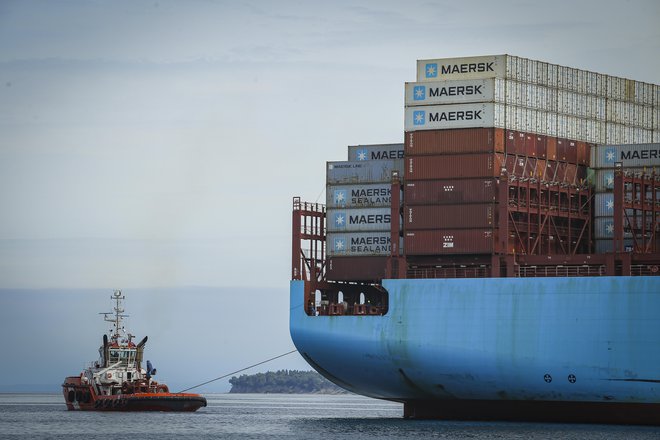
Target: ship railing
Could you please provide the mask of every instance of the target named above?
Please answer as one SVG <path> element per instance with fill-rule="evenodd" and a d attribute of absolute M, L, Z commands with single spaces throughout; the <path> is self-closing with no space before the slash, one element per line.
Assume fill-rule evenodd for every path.
<path fill-rule="evenodd" d="M 606 269 L 604 265 L 554 265 L 552 266 L 518 266 L 516 269 L 516 275 L 519 277 L 569 277 L 592 276 L 604 276 L 606 273 Z"/>
<path fill-rule="evenodd" d="M 407 270 L 407 278 L 422 279 L 449 278 L 486 278 L 491 276 L 491 269 L 488 267 L 429 267 L 425 268 L 412 268 Z"/>

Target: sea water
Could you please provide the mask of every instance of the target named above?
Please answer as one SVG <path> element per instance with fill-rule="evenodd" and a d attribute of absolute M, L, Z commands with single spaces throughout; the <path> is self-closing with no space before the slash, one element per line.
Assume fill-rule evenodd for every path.
<path fill-rule="evenodd" d="M 489 422 L 417 421 L 402 419 L 402 405 L 353 395 L 214 394 L 206 395 L 209 405 L 193 413 L 146 412 L 142 413 L 68 411 L 60 394 L 0 394 L 0 439 L 114 439 L 161 440 L 186 438 L 195 439 L 292 439 L 309 440 L 348 439 L 424 439 L 428 438 L 451 439 L 624 439 L 660 439 L 660 428 L 652 427 Z"/>

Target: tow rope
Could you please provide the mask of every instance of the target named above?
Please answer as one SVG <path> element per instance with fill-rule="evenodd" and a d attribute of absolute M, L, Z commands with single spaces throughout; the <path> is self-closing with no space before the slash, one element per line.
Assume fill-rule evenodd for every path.
<path fill-rule="evenodd" d="M 182 393 L 193 389 L 227 377 L 235 374 L 249 369 L 277 359 L 291 354 L 297 352 L 297 350 L 293 350 L 288 352 L 271 358 L 249 366 L 235 371 L 213 379 L 207 381 L 180 391 L 178 393 Z"/>

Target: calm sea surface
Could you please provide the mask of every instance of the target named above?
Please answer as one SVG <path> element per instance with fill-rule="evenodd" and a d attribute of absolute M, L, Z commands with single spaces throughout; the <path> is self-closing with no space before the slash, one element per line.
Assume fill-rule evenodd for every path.
<path fill-rule="evenodd" d="M 0 394 L 0 439 L 157 439 L 161 440 L 186 438 L 197 439 L 221 438 L 226 439 L 352 439 L 423 439 L 430 438 L 453 439 L 640 439 L 660 439 L 660 429 L 643 427 L 517 423 L 423 421 L 402 420 L 402 405 L 356 396 L 301 395 L 223 394 L 206 395 L 209 405 L 195 413 L 103 413 L 67 411 L 61 395 L 45 394 Z"/>

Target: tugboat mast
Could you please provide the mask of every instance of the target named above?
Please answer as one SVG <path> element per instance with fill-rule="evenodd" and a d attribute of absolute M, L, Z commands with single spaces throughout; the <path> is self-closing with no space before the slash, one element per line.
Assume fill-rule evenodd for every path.
<path fill-rule="evenodd" d="M 121 336 L 120 331 L 123 332 L 124 330 L 123 326 L 121 326 L 122 318 L 128 317 L 130 315 L 123 314 L 124 310 L 122 307 L 121 301 L 125 299 L 125 296 L 123 296 L 121 290 L 115 290 L 111 298 L 111 299 L 115 300 L 116 304 L 114 308 L 114 312 L 101 312 L 104 316 L 104 320 L 108 322 L 112 322 L 114 327 L 114 331 L 111 329 L 112 334 L 110 339 L 114 342 L 119 343 Z M 128 334 L 128 342 L 130 342 L 132 335 Z M 108 316 L 114 314 L 114 317 L 110 317 Z"/>

